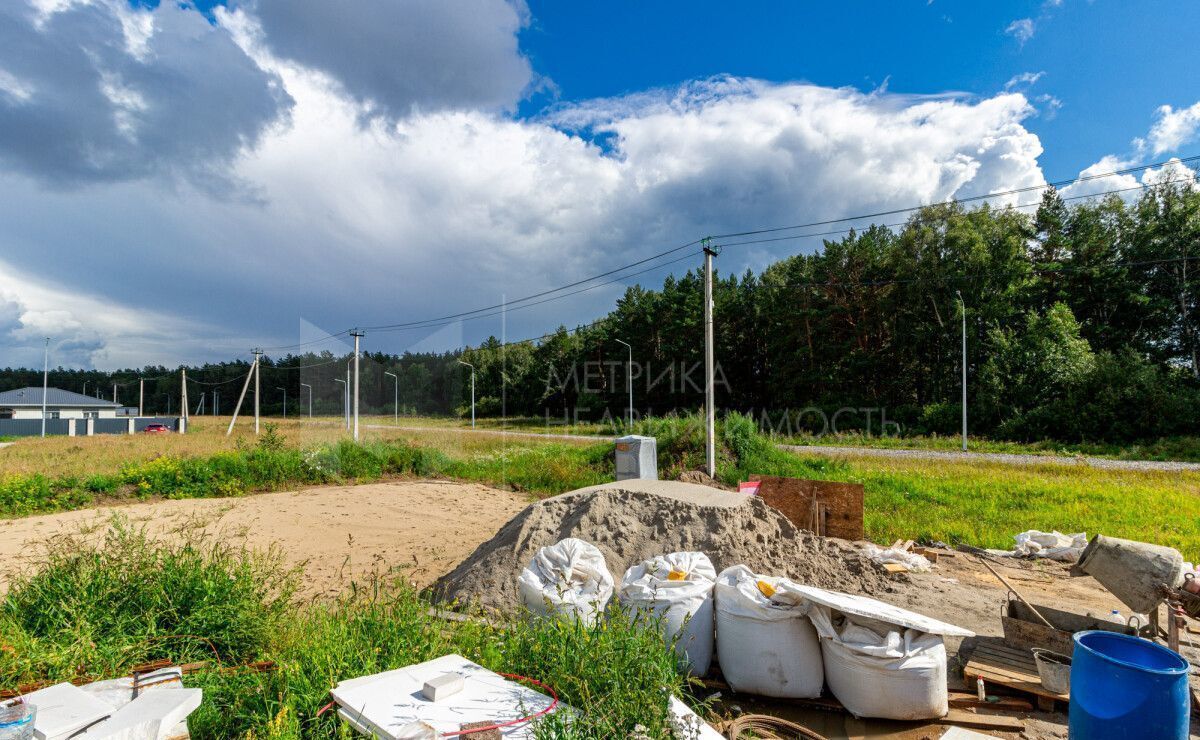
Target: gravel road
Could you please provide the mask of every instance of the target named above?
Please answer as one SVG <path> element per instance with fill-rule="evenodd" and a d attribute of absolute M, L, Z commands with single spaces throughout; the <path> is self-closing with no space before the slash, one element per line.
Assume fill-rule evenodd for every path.
<path fill-rule="evenodd" d="M 922 450 L 914 449 L 885 449 L 875 448 L 813 445 L 809 446 L 780 445 L 781 448 L 799 454 L 814 455 L 861 456 L 956 461 L 972 461 L 1027 466 L 1052 465 L 1082 466 L 1102 469 L 1160 471 L 1170 472 L 1189 471 L 1200 471 L 1200 463 L 1123 460 L 1078 456 L 1060 456 L 1002 453 L 988 453 Z"/>

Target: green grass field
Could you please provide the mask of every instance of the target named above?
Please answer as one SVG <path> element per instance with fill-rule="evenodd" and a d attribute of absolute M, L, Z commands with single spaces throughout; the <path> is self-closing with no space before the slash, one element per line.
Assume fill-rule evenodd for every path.
<path fill-rule="evenodd" d="M 0 453 L 0 516 L 10 517 L 80 508 L 113 501 L 234 495 L 330 483 L 371 481 L 392 477 L 438 477 L 475 481 L 527 491 L 532 499 L 614 479 L 611 444 L 472 434 L 450 429 L 432 432 L 372 431 L 360 445 L 350 442 L 336 425 L 313 428 L 291 422 L 276 434 L 225 440 L 219 424 L 182 436 L 94 438 L 85 443 L 26 439 Z M 922 538 L 992 547 L 1009 547 L 1015 534 L 1028 529 L 1100 533 L 1177 547 L 1191 560 L 1200 559 L 1200 473 L 1190 472 L 1120 471 L 1061 465 L 1015 466 L 986 462 L 955 462 L 859 457 L 837 459 L 796 455 L 777 450 L 743 417 L 722 424 L 719 478 L 732 484 L 754 473 L 859 482 L 866 487 L 866 535 L 877 542 Z M 639 422 L 638 431 L 658 437 L 662 478 L 703 467 L 703 427 L 695 418 Z M 38 461 L 50 459 L 59 476 L 28 472 Z M 9 472 L 6 463 L 12 458 L 24 472 Z"/>

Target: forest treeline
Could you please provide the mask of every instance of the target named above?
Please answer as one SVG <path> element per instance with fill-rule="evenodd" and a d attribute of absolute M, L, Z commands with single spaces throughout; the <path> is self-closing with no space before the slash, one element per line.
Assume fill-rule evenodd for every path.
<path fill-rule="evenodd" d="M 722 275 L 719 266 L 714 287 L 718 408 L 751 412 L 775 429 L 822 431 L 836 412 L 839 429 L 953 434 L 960 423 L 962 318 L 966 318 L 968 406 L 972 433 L 1006 439 L 1119 442 L 1197 434 L 1200 397 L 1197 298 L 1200 281 L 1200 191 L 1176 183 L 1154 186 L 1131 204 L 1115 196 L 1069 203 L 1051 188 L 1034 214 L 1013 209 L 945 204 L 925 207 L 897 229 L 875 226 L 826 241 L 821 250 L 776 261 L 760 274 Z M 618 419 L 626 412 L 626 341 L 634 347 L 634 397 L 639 416 L 695 409 L 703 404 L 702 274 L 668 277 L 658 290 L 630 286 L 607 317 L 574 331 L 564 328 L 536 342 L 503 345 L 495 338 L 457 352 L 392 355 L 367 353 L 361 381 L 366 412 L 389 413 L 396 392 L 402 413 L 464 413 L 469 403 L 469 371 L 458 360 L 474 364 L 479 415 L 547 416 L 551 421 Z M 279 413 L 286 386 L 290 414 L 307 413 L 308 392 L 300 383 L 312 384 L 315 414 L 341 413 L 345 358 L 312 353 L 265 360 L 262 386 L 266 413 Z M 147 377 L 147 408 L 162 412 L 179 391 L 178 369 L 152 367 L 113 373 L 53 370 L 50 384 L 79 391 L 86 381 L 109 396 L 116 381 L 121 402 L 136 406 L 137 376 Z M 222 413 L 231 412 L 247 362 L 191 367 L 190 403 L 217 389 Z M 40 371 L 8 369 L 0 375 L 0 389 L 41 383 Z"/>

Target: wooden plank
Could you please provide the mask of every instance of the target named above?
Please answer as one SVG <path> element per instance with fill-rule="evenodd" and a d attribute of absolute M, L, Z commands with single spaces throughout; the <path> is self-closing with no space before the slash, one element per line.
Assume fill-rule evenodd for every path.
<path fill-rule="evenodd" d="M 751 475 L 751 480 L 760 482 L 759 495 L 765 503 L 780 511 L 798 528 L 813 531 L 820 529 L 823 523 L 825 535 L 850 540 L 861 540 L 865 538 L 864 521 L 864 490 L 861 484 L 820 481 L 774 476 Z"/>
<path fill-rule="evenodd" d="M 898 573 L 907 573 L 910 569 L 905 565 L 898 563 L 882 563 L 883 566 L 886 571 L 893 574 Z"/>
<path fill-rule="evenodd" d="M 968 687 L 972 685 L 976 679 L 982 677 L 985 684 L 989 682 L 1019 691 L 1053 699 L 1064 701 L 1069 699 L 1069 694 L 1056 694 L 1045 689 L 1042 685 L 1039 677 L 1035 674 L 1020 673 L 982 663 L 973 659 L 968 661 L 963 670 L 965 680 Z"/>
<path fill-rule="evenodd" d="M 981 708 L 1014 711 L 1032 711 L 1033 705 L 1030 700 L 1014 696 L 993 696 L 988 699 L 980 701 L 975 693 L 963 691 L 949 691 L 948 696 L 949 707 L 962 709 L 973 708 Z"/>
<path fill-rule="evenodd" d="M 1025 727 L 1023 719 L 1002 715 L 979 714 L 965 709 L 951 709 L 945 717 L 931 721 L 936 724 L 957 726 L 978 729 L 988 729 L 1018 732 L 1023 731 Z"/>

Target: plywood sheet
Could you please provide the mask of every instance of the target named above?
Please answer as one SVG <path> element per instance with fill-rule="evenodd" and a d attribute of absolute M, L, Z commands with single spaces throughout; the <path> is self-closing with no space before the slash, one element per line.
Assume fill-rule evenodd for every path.
<path fill-rule="evenodd" d="M 752 475 L 751 480 L 761 481 L 759 496 L 769 505 L 783 513 L 797 528 L 820 532 L 814 524 L 814 511 L 819 504 L 824 507 L 824 535 L 851 540 L 864 540 L 864 490 L 862 484 L 832 482 L 772 476 Z"/>

